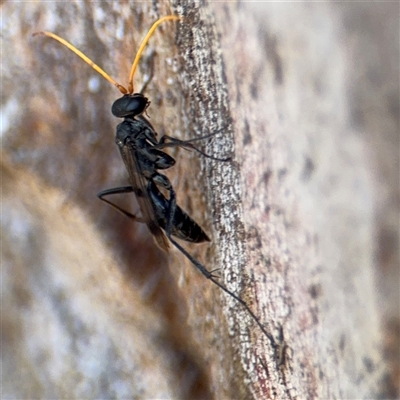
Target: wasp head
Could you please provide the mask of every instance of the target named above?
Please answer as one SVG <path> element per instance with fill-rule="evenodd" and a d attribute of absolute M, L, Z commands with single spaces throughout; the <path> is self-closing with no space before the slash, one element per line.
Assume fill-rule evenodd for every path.
<path fill-rule="evenodd" d="M 119 118 L 131 117 L 135 117 L 141 114 L 146 110 L 150 103 L 147 98 L 140 93 L 136 93 L 132 94 L 127 94 L 116 100 L 113 104 L 111 110 L 113 115 Z"/>

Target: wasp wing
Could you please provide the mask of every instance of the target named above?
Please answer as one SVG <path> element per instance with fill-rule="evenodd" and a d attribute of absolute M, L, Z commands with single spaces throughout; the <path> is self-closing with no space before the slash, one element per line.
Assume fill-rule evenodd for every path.
<path fill-rule="evenodd" d="M 142 172 L 141 167 L 138 161 L 138 156 L 134 153 L 138 152 L 132 142 L 128 141 L 120 148 L 120 152 L 127 169 L 129 176 L 130 183 L 137 198 L 143 219 L 152 234 L 155 238 L 159 246 L 166 251 L 168 251 L 169 245 L 167 238 L 162 230 L 156 217 L 153 208 L 147 189 L 148 182 Z"/>

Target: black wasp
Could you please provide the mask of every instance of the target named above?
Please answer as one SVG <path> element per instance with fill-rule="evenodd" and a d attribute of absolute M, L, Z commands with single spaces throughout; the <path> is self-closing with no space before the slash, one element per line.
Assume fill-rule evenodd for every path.
<path fill-rule="evenodd" d="M 168 251 L 169 243 L 163 230 L 171 240 L 170 234 L 181 239 L 191 242 L 198 243 L 210 240 L 206 234 L 198 224 L 176 204 L 175 192 L 168 178 L 157 171 L 172 167 L 175 163 L 174 158 L 159 149 L 171 146 L 182 146 L 198 150 L 189 141 L 182 141 L 164 135 L 159 141 L 152 126 L 143 115 L 149 104 L 149 100 L 140 93 L 125 95 L 115 101 L 112 107 L 112 114 L 117 117 L 125 119 L 118 125 L 115 139 L 128 172 L 131 185 L 105 190 L 99 193 L 98 197 L 132 219 L 146 223 L 152 234 L 161 248 Z M 138 218 L 105 199 L 104 196 L 128 192 L 134 192 L 136 196 L 141 210 L 142 218 Z M 158 186 L 168 191 L 169 195 L 168 201 L 158 187 Z"/>
<path fill-rule="evenodd" d="M 128 172 L 130 185 L 105 190 L 98 193 L 98 197 L 126 216 L 136 221 L 145 223 L 161 248 L 168 252 L 170 242 L 185 255 L 192 264 L 207 278 L 240 303 L 257 323 L 273 346 L 275 341 L 271 334 L 267 332 L 257 317 L 251 310 L 247 303 L 220 283 L 215 276 L 185 250 L 172 236 L 190 242 L 199 243 L 210 240 L 201 227 L 186 213 L 176 203 L 176 194 L 168 178 L 157 171 L 172 167 L 175 163 L 174 159 L 162 150 L 168 147 L 182 147 L 194 150 L 207 157 L 219 160 L 204 153 L 195 147 L 192 142 L 209 138 L 215 135 L 212 134 L 191 140 L 184 141 L 165 135 L 158 140 L 156 132 L 148 120 L 143 116 L 150 104 L 149 100 L 141 92 L 133 93 L 133 78 L 140 58 L 147 43 L 157 27 L 165 21 L 180 20 L 178 16 L 170 15 L 159 19 L 152 26 L 143 41 L 137 53 L 131 69 L 129 80 L 128 89 L 119 84 L 97 65 L 71 44 L 60 37 L 50 32 L 38 32 L 33 35 L 43 35 L 53 38 L 74 52 L 107 80 L 113 84 L 119 89 L 123 96 L 115 101 L 112 107 L 112 114 L 124 120 L 118 125 L 115 139 Z M 131 214 L 105 198 L 109 195 L 134 192 L 138 201 L 141 213 L 141 218 Z M 169 193 L 168 199 L 159 188 Z"/>

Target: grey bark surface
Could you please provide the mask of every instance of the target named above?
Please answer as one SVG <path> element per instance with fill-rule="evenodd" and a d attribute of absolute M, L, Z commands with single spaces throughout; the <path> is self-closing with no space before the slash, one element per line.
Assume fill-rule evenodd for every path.
<path fill-rule="evenodd" d="M 320 399 L 397 398 L 399 369 L 399 162 L 399 5 L 390 4 L 319 4 L 152 2 L 77 2 L 59 3 L 2 3 L 2 11 L 2 189 L 2 398 L 79 398 Z M 74 43 L 124 85 L 132 58 L 145 32 L 157 17 L 172 13 L 184 16 L 180 24 L 164 24 L 151 40 L 136 79 L 138 90 L 153 61 L 155 74 L 146 93 L 152 102 L 147 112 L 158 133 L 188 139 L 218 131 L 218 135 L 200 147 L 216 157 L 233 156 L 233 162 L 222 163 L 198 157 L 196 153 L 170 152 L 179 162 L 168 174 L 177 191 L 178 203 L 203 225 L 212 238 L 211 246 L 185 246 L 210 270 L 220 268 L 221 282 L 248 302 L 274 340 L 272 344 L 240 306 L 205 279 L 177 251 L 165 256 L 153 243 L 145 227 L 126 221 L 94 197 L 101 189 L 126 184 L 126 174 L 112 139 L 118 122 L 108 110 L 119 93 L 73 55 L 48 38 L 29 38 L 37 30 L 52 30 Z"/>

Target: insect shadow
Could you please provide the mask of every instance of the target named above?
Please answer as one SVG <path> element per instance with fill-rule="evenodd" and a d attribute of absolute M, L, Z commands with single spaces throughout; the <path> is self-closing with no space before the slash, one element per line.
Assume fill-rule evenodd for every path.
<path fill-rule="evenodd" d="M 36 33 L 33 35 L 44 35 L 54 39 L 68 48 L 87 63 L 108 81 L 116 86 L 123 95 L 113 103 L 111 110 L 113 115 L 124 120 L 117 126 L 115 139 L 129 176 L 130 185 L 103 190 L 97 196 L 116 210 L 131 219 L 137 222 L 145 223 L 158 244 L 163 250 L 168 251 L 171 242 L 204 276 L 241 304 L 267 337 L 274 348 L 276 340 L 265 328 L 246 302 L 219 282 L 218 277 L 208 270 L 179 244 L 175 237 L 195 244 L 211 240 L 197 222 L 178 206 L 176 202 L 176 194 L 168 178 L 157 171 L 167 169 L 175 165 L 175 160 L 163 150 L 169 147 L 180 147 L 198 152 L 203 156 L 218 161 L 229 161 L 230 158 L 217 158 L 205 153 L 193 145 L 194 142 L 204 140 L 214 136 L 220 132 L 185 141 L 165 135 L 158 140 L 156 131 L 144 115 L 151 102 L 142 94 L 149 81 L 147 81 L 140 92 L 134 94 L 133 79 L 139 61 L 144 49 L 157 27 L 163 22 L 181 20 L 178 16 L 170 15 L 159 19 L 153 24 L 140 46 L 132 66 L 127 89 L 116 81 L 84 54 L 67 41 L 53 33 L 45 31 Z M 135 194 L 140 208 L 141 216 L 139 217 L 123 209 L 105 197 L 109 196 L 131 192 Z M 163 193 L 160 188 L 168 193 L 168 199 Z"/>

